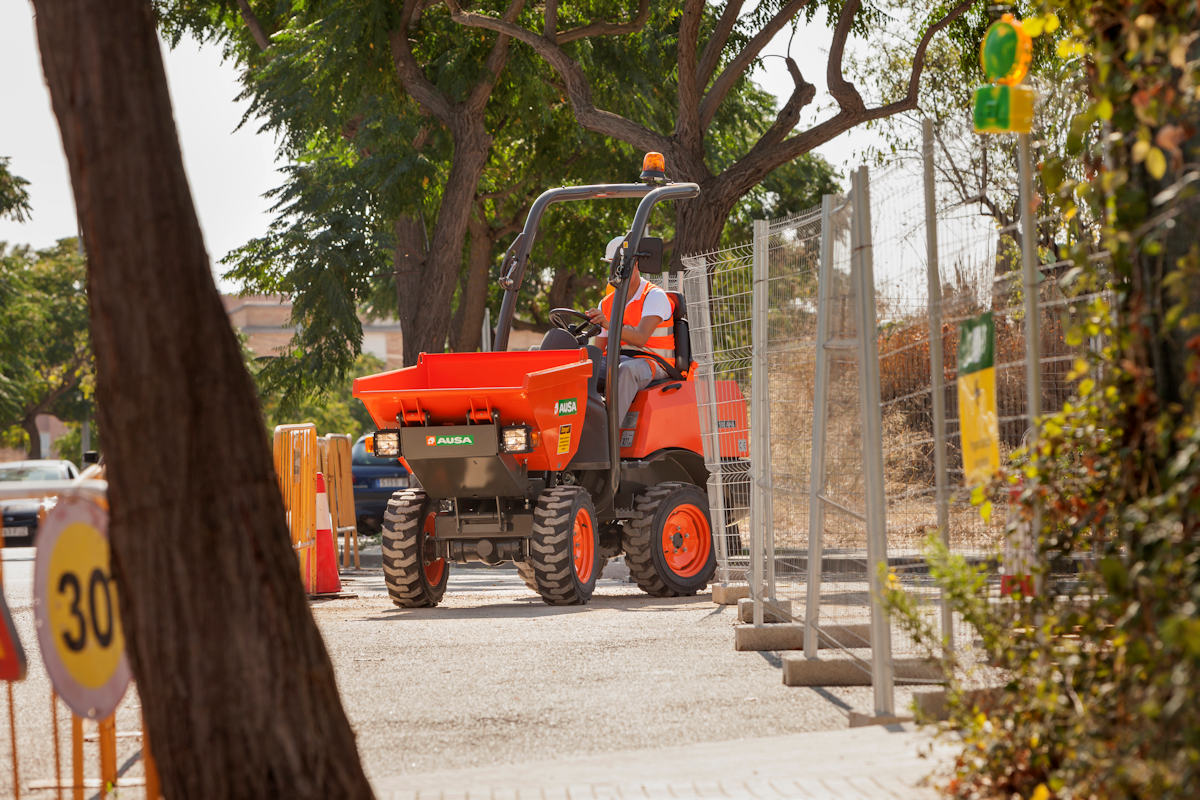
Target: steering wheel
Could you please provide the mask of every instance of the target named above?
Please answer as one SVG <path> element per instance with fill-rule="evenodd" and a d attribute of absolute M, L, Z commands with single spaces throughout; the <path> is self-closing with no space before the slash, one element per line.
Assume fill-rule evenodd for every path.
<path fill-rule="evenodd" d="M 596 335 L 602 330 L 601 326 L 591 321 L 584 313 L 574 309 L 566 308 L 554 308 L 549 313 L 549 320 L 556 327 L 565 331 L 575 338 L 580 345 L 585 345 L 589 339 Z"/>

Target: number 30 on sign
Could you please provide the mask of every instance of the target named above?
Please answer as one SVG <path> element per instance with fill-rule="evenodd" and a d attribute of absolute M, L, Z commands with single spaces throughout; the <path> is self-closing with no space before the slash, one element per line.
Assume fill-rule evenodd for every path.
<path fill-rule="evenodd" d="M 48 516 L 40 534 L 35 565 L 34 605 L 39 643 L 45 664 L 55 689 L 77 716 L 102 719 L 113 712 L 123 696 L 130 678 L 121 626 L 115 585 L 111 578 L 106 511 L 94 500 L 76 495 L 63 497 Z"/>

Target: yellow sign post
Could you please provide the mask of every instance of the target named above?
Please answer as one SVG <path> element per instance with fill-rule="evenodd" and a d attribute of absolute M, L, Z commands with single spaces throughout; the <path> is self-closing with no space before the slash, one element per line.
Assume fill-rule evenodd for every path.
<path fill-rule="evenodd" d="M 999 440 L 994 359 L 994 322 L 990 311 L 980 316 L 961 323 L 958 353 L 958 400 L 965 485 L 972 486 L 987 483 L 999 467 Z"/>
<path fill-rule="evenodd" d="M 64 495 L 48 515 L 40 533 L 35 565 L 34 610 L 41 653 L 54 688 L 75 714 L 88 719 L 103 719 L 113 712 L 122 698 L 130 680 L 115 584 L 111 576 L 107 531 L 108 513 L 97 501 L 80 495 Z"/>

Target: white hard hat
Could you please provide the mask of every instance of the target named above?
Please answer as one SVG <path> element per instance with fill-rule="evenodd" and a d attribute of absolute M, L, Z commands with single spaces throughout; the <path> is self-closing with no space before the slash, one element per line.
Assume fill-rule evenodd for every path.
<path fill-rule="evenodd" d="M 607 243 L 605 253 L 604 260 L 607 262 L 611 262 L 616 255 L 621 244 L 621 243 L 625 241 L 625 235 L 618 235 L 614 237 Z"/>

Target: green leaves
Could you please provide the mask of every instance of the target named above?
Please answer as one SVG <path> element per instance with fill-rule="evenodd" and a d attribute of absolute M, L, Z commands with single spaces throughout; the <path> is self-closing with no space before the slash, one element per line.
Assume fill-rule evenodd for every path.
<path fill-rule="evenodd" d="M 0 244 L 0 432 L 25 422 L 38 413 L 56 413 L 69 420 L 87 412 L 78 405 L 90 388 L 92 365 L 84 262 L 74 239 L 62 239 L 55 247 L 34 251 L 27 248 L 6 249 Z"/>
<path fill-rule="evenodd" d="M 19 222 L 26 221 L 31 213 L 31 209 L 27 190 L 28 182 L 19 176 L 12 174 L 9 168 L 10 158 L 6 157 L 0 157 L 0 218 L 9 217 Z"/>

